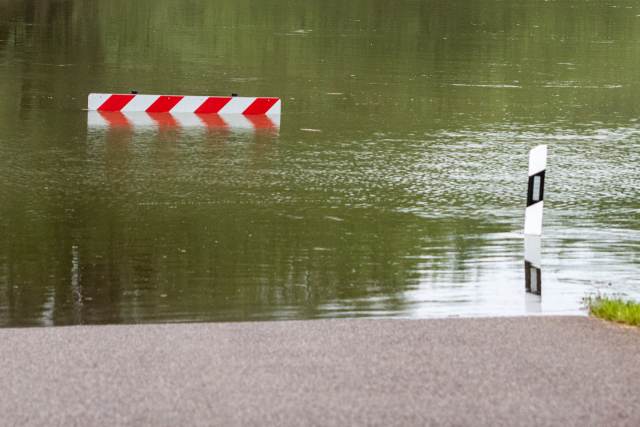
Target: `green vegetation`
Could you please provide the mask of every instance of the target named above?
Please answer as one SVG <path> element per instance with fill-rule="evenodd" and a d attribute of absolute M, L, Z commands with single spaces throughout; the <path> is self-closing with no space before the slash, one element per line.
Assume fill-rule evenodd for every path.
<path fill-rule="evenodd" d="M 586 302 L 591 314 L 597 317 L 607 320 L 636 326 L 640 326 L 640 303 L 631 301 L 626 301 L 618 297 L 596 296 L 587 298 Z"/>

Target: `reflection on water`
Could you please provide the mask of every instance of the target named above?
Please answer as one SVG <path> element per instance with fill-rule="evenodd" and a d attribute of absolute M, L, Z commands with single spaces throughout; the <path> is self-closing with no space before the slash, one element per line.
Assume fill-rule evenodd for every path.
<path fill-rule="evenodd" d="M 253 131 L 277 133 L 280 125 L 280 116 L 252 115 L 247 116 L 239 114 L 222 115 L 214 114 L 174 113 L 118 112 L 91 111 L 87 112 L 87 125 L 90 131 L 95 128 L 99 129 L 103 128 L 114 129 L 144 130 L 148 128 L 185 130 L 204 129 L 214 132 L 234 132 Z"/>
<path fill-rule="evenodd" d="M 16 325 L 377 316 L 423 317 L 577 312 L 586 292 L 616 292 L 640 299 L 640 235 L 638 86 L 640 25 L 638 4 L 616 0 L 608 5 L 579 2 L 401 1 L 391 5 L 379 0 L 264 2 L 258 14 L 250 1 L 192 2 L 163 1 L 0 1 L 0 186 L 0 326 Z M 216 115 L 97 115 L 84 112 L 87 92 L 127 92 L 132 86 L 146 93 L 233 93 L 283 97 L 282 123 L 230 122 Z M 527 150 L 543 142 L 551 147 L 545 187 L 545 229 L 539 266 L 544 265 L 544 289 L 523 270 L 523 206 L 526 200 Z"/>
<path fill-rule="evenodd" d="M 525 288 L 527 292 L 537 295 L 541 295 L 542 291 L 541 250 L 541 237 L 532 235 L 524 235 L 524 244 Z"/>

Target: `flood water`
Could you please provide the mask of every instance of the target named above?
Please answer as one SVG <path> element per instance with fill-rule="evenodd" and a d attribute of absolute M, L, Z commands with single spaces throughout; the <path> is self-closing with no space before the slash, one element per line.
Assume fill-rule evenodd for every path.
<path fill-rule="evenodd" d="M 598 291 L 640 299 L 640 4 L 634 1 L 500 1 L 270 0 L 182 1 L 174 0 L 0 1 L 0 326 L 187 321 L 226 321 L 344 317 L 422 317 L 580 313 L 584 296 Z M 141 93 L 274 96 L 283 98 L 280 125 L 193 124 L 193 118 L 149 117 L 125 123 L 101 122 L 84 111 L 89 92 L 127 92 L 134 89 Z M 525 292 L 522 227 L 526 197 L 528 150 L 540 143 L 549 147 L 542 246 L 541 295 Z"/>

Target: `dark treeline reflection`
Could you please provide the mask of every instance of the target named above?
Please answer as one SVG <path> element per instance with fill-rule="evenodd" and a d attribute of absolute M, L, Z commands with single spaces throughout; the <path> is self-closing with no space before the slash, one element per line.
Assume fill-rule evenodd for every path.
<path fill-rule="evenodd" d="M 526 151 L 534 144 L 551 143 L 548 203 L 554 208 L 545 223 L 564 230 L 574 225 L 637 230 L 637 126 L 640 59 L 640 7 L 634 2 L 447 0 L 326 0 L 265 1 L 109 0 L 0 0 L 0 211 L 0 325 L 14 325 L 258 319 L 404 314 L 413 310 L 408 295 L 425 283 L 441 294 L 413 293 L 424 300 L 475 301 L 490 293 L 473 286 L 503 277 L 491 268 L 517 271 L 522 280 L 521 248 L 504 235 L 521 228 L 526 180 Z M 282 127 L 274 133 L 198 130 L 163 127 L 145 130 L 88 128 L 85 111 L 88 92 L 121 92 L 135 89 L 143 93 L 274 95 L 283 97 Z M 553 251 L 571 247 L 572 241 L 557 241 Z M 615 239 L 600 250 L 615 254 Z M 639 248 L 630 244 L 624 255 L 632 258 Z"/>

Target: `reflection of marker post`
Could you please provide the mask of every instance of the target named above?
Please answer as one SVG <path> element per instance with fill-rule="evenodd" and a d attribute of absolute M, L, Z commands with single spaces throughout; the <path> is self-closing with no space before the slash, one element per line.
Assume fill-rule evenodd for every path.
<path fill-rule="evenodd" d="M 524 251 L 525 279 L 525 287 L 526 291 L 537 295 L 541 295 L 541 240 L 540 236 L 525 235 Z"/>
<path fill-rule="evenodd" d="M 544 185 L 547 154 L 547 145 L 541 145 L 532 149 L 529 154 L 529 161 L 527 201 L 524 230 L 525 238 L 525 285 L 526 291 L 534 294 L 541 295 L 541 243 L 543 208 Z"/>
<path fill-rule="evenodd" d="M 82 308 L 83 302 L 82 287 L 80 281 L 79 249 L 77 245 L 73 244 L 71 248 L 71 253 L 72 257 L 71 262 L 71 288 L 73 299 L 73 304 L 77 322 L 82 322 Z"/>

